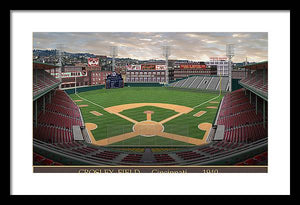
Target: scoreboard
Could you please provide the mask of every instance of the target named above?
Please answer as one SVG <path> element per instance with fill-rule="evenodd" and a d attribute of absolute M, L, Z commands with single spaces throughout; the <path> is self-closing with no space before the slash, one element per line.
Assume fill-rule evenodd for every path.
<path fill-rule="evenodd" d="M 208 67 L 204 64 L 181 64 L 180 67 L 180 69 L 205 69 Z"/>
<path fill-rule="evenodd" d="M 116 74 L 118 73 L 114 72 L 113 73 L 107 76 L 105 84 L 106 89 L 115 88 L 123 88 L 124 86 L 124 82 L 121 74 Z"/>

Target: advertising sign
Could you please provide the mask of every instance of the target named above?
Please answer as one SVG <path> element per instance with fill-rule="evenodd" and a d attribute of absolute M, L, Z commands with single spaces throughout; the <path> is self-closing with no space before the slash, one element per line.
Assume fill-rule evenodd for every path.
<path fill-rule="evenodd" d="M 156 65 L 150 65 L 152 64 L 146 65 L 148 64 L 142 64 L 141 66 L 142 70 L 155 70 L 156 69 Z"/>
<path fill-rule="evenodd" d="M 61 78 L 68 78 L 75 77 L 75 76 L 77 77 L 82 77 L 87 76 L 87 72 L 83 72 L 85 71 L 81 72 L 65 72 L 61 72 Z M 59 78 L 59 73 L 51 73 L 51 75 L 55 77 L 55 78 Z M 76 73 L 77 73 L 77 76 L 76 75 Z"/>
<path fill-rule="evenodd" d="M 201 69 L 205 69 L 206 67 L 206 65 L 200 64 L 181 64 L 180 67 L 182 69 L 190 68 Z"/>
<path fill-rule="evenodd" d="M 99 59 L 97 58 L 89 58 L 88 61 L 88 66 L 91 67 L 95 67 L 99 66 Z"/>
<path fill-rule="evenodd" d="M 226 57 L 210 57 L 210 60 L 213 61 L 213 60 L 216 61 L 222 61 L 220 60 L 225 61 L 229 59 Z"/>
<path fill-rule="evenodd" d="M 166 68 L 166 65 L 156 65 L 156 70 L 166 70 L 167 66 Z"/>
<path fill-rule="evenodd" d="M 126 68 L 128 70 L 141 70 L 141 65 L 127 65 Z"/>

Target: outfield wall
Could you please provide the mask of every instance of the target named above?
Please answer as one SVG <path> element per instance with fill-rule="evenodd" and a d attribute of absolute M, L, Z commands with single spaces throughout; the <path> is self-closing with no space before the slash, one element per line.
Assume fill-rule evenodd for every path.
<path fill-rule="evenodd" d="M 89 91 L 93 90 L 102 89 L 106 87 L 103 85 L 97 85 L 95 86 L 91 86 L 81 87 L 77 87 L 77 89 L 76 87 L 77 93 Z M 64 89 L 64 91 L 68 94 L 74 94 L 75 92 L 75 88 L 71 88 L 69 89 Z"/>
<path fill-rule="evenodd" d="M 163 87 L 164 85 L 165 84 L 155 83 L 124 83 L 124 87 Z"/>
<path fill-rule="evenodd" d="M 164 85 L 165 84 L 153 83 L 124 83 L 124 87 L 163 87 Z M 77 93 L 89 91 L 94 90 L 101 89 L 105 88 L 105 85 L 96 85 L 94 86 L 90 86 L 78 87 L 76 88 L 77 92 Z M 68 94 L 74 94 L 75 92 L 75 88 L 70 88 L 66 89 L 62 89 Z"/>

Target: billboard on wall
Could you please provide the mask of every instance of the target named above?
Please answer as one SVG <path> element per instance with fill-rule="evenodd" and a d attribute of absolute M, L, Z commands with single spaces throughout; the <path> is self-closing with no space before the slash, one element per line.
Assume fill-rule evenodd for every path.
<path fill-rule="evenodd" d="M 156 65 L 156 70 L 166 70 L 167 66 L 165 65 Z"/>
<path fill-rule="evenodd" d="M 181 64 L 180 67 L 182 69 L 190 68 L 201 69 L 205 69 L 206 67 L 206 65 L 204 64 Z"/>
<path fill-rule="evenodd" d="M 210 57 L 210 61 L 222 61 L 220 60 L 225 61 L 229 59 L 225 56 L 226 57 L 221 56 L 223 57 Z"/>
<path fill-rule="evenodd" d="M 82 72 L 78 71 L 79 72 L 74 71 L 72 72 L 61 72 L 61 78 L 67 78 L 76 77 L 74 76 L 78 77 L 82 77 L 87 76 L 87 72 L 85 71 L 80 71 Z M 50 74 L 56 78 L 59 78 L 59 74 L 58 72 L 56 73 L 52 73 Z M 77 72 L 77 76 L 76 74 Z"/>
<path fill-rule="evenodd" d="M 128 70 L 141 70 L 141 65 L 127 65 L 126 68 Z"/>
<path fill-rule="evenodd" d="M 88 58 L 88 66 L 91 67 L 95 67 L 99 66 L 99 59 L 97 58 Z"/>
<path fill-rule="evenodd" d="M 156 65 L 148 64 L 142 64 L 141 66 L 142 70 L 155 70 L 156 69 Z"/>
<path fill-rule="evenodd" d="M 127 65 L 126 68 L 128 70 L 166 70 L 166 65 L 157 65 L 147 64 L 144 64 L 140 65 Z"/>

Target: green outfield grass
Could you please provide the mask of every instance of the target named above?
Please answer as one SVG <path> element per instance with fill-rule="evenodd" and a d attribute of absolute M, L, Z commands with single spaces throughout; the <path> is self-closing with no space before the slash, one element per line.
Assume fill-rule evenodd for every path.
<path fill-rule="evenodd" d="M 95 90 L 79 93 L 79 96 L 89 101 L 84 100 L 80 102 L 76 102 L 77 105 L 88 105 L 88 107 L 81 107 L 80 109 L 85 123 L 94 123 L 97 125 L 97 129 L 93 130 L 92 132 L 96 140 L 106 139 L 106 138 L 126 133 L 131 132 L 134 124 L 116 115 L 106 112 L 103 108 L 119 105 L 133 103 L 166 103 L 186 106 L 192 108 L 219 95 L 218 93 L 198 92 L 186 90 L 178 90 L 161 87 L 130 87 L 132 88 L 112 89 L 103 89 Z M 218 109 L 208 109 L 207 106 L 219 106 L 219 104 L 206 103 L 196 108 L 188 114 L 184 114 L 174 119 L 169 121 L 164 124 L 164 131 L 171 133 L 178 134 L 190 137 L 202 139 L 205 132 L 197 128 L 199 124 L 205 122 L 213 123 Z M 146 106 L 138 108 L 125 110 L 120 113 L 137 121 L 142 121 L 146 120 L 146 115 L 144 111 L 149 110 L 153 111 L 152 120 L 155 121 L 160 121 L 176 114 L 176 111 L 150 106 Z M 156 136 L 157 137 L 137 137 L 115 144 L 128 144 L 128 145 L 137 143 L 149 145 L 155 141 L 155 145 L 160 144 L 164 145 L 169 144 L 186 145 L 187 143 L 171 140 Z M 206 111 L 206 113 L 200 117 L 194 117 L 193 115 L 200 111 Z M 74 100 L 79 100 L 80 98 L 74 94 L 70 94 L 70 97 Z M 90 111 L 96 111 L 102 114 L 101 116 L 96 116 L 90 113 Z M 223 96 L 221 95 L 212 101 L 220 102 Z"/>

